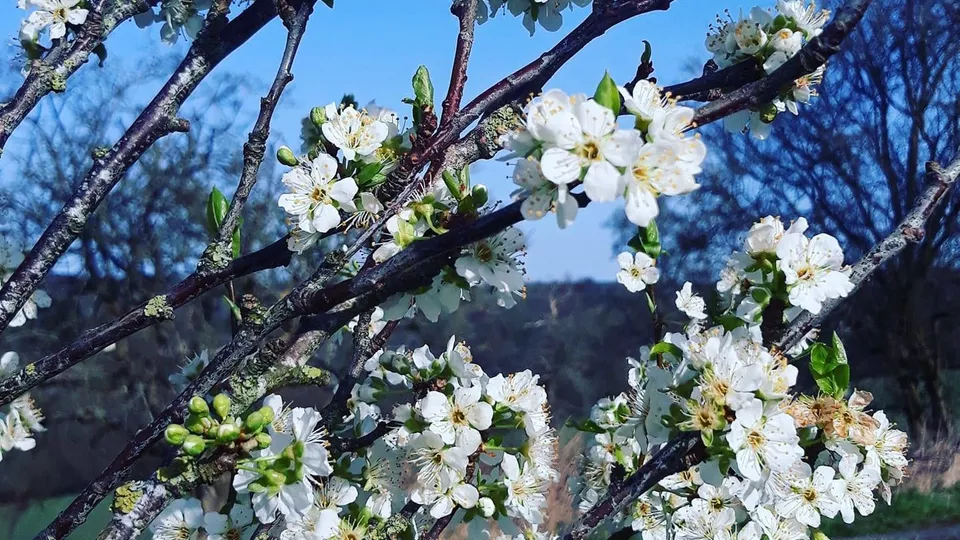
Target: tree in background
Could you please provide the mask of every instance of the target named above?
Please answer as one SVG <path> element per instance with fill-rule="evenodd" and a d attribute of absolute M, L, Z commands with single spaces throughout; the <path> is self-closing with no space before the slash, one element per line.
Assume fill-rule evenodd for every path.
<path fill-rule="evenodd" d="M 702 283 L 714 280 L 727 247 L 741 241 L 742 229 L 735 215 L 804 215 L 811 223 L 833 232 L 854 257 L 863 255 L 903 219 L 925 184 L 924 162 L 950 158 L 960 142 L 960 36 L 950 31 L 960 20 L 960 6 L 948 1 L 895 0 L 874 7 L 844 46 L 846 53 L 831 60 L 812 115 L 786 118 L 781 114 L 767 139 L 722 135 L 715 127 L 711 131 L 713 167 L 707 167 L 697 196 L 676 204 L 662 227 L 671 237 L 676 255 L 665 259 L 677 275 Z M 914 434 L 948 435 L 952 425 L 942 370 L 960 368 L 960 361 L 950 343 L 957 343 L 954 329 L 960 321 L 954 298 L 943 298 L 957 281 L 960 219 L 960 197 L 953 195 L 930 218 L 927 234 L 877 271 L 872 282 L 853 298 L 840 314 L 850 346 L 881 362 L 864 373 L 876 375 L 875 367 L 895 378 L 902 393 L 902 409 Z M 636 232 L 622 217 L 614 226 L 627 238 Z"/>

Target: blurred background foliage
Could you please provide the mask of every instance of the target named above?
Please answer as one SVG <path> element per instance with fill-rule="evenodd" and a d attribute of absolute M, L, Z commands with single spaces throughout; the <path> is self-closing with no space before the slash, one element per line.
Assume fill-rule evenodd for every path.
<path fill-rule="evenodd" d="M 818 98 L 797 117 L 780 116 L 768 141 L 725 133 L 720 126 L 705 127 L 710 153 L 698 193 L 668 200 L 659 222 L 667 253 L 657 294 L 672 331 L 682 324 L 673 307 L 673 293 L 687 279 L 708 297 L 726 256 L 740 245 L 749 220 L 772 213 L 786 220 L 805 215 L 813 231 L 834 233 L 845 248 L 847 263 L 856 260 L 901 219 L 924 184 L 924 162 L 951 158 L 960 141 L 960 7 L 951 0 L 880 0 L 829 67 Z M 52 352 L 88 328 L 111 319 L 169 287 L 191 271 L 208 239 L 204 224 L 204 201 L 213 185 L 230 195 L 240 171 L 240 149 L 251 120 L 243 114 L 245 79 L 218 72 L 191 101 L 185 115 L 191 122 L 191 132 L 159 140 L 116 188 L 44 287 L 55 300 L 33 323 L 5 332 L 3 350 L 17 350 L 26 363 Z M 956 433 L 960 406 L 960 198 L 956 191 L 932 218 L 925 238 L 889 264 L 824 324 L 824 332 L 839 331 L 853 360 L 853 385 L 874 391 L 876 407 L 885 409 L 913 436 L 911 489 L 896 497 L 894 509 L 857 522 L 859 530 L 830 526 L 839 535 L 913 528 L 940 522 L 960 522 L 954 502 L 960 473 Z M 106 465 L 129 438 L 177 393 L 166 378 L 204 348 L 212 354 L 231 337 L 225 288 L 208 293 L 177 312 L 175 319 L 140 332 L 68 371 L 31 393 L 49 417 L 35 451 L 3 455 L 0 479 L 0 538 L 29 533 L 20 520 L 44 519 L 66 501 L 37 506 L 42 501 L 77 492 Z M 452 333 L 472 346 L 474 357 L 490 373 L 529 369 L 542 375 L 558 425 L 571 415 L 584 415 L 597 399 L 625 388 L 625 359 L 652 338 L 646 300 L 611 282 L 572 283 L 531 283 L 525 301 L 507 312 L 483 295 L 435 325 L 419 319 L 404 323 L 391 345 L 428 343 L 438 353 Z M 0 188 L 0 232 L 29 246 L 70 193 L 99 146 L 115 139 L 170 68 L 170 58 L 104 77 L 94 68 L 81 70 L 77 83 L 85 92 L 51 96 L 25 127 L 33 144 L 3 157 L 16 162 L 17 177 Z M 274 203 L 282 171 L 268 157 L 245 213 L 243 251 L 250 252 L 279 238 L 287 229 Z M 286 268 L 235 281 L 236 294 L 253 293 L 266 305 L 317 265 L 322 250 L 314 250 Z M 314 364 L 337 368 L 350 344 L 330 345 L 315 356 Z M 636 230 L 619 219 L 609 225 L 615 253 Z M 323 403 L 324 392 L 300 392 L 301 397 Z M 161 457 L 157 453 L 141 464 L 141 475 Z M 3 79 L 15 87 L 18 75 L 11 72 Z M 809 376 L 800 385 L 811 392 Z"/>

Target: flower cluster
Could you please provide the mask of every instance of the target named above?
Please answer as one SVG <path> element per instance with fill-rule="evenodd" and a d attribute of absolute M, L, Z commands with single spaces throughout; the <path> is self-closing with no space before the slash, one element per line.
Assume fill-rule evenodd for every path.
<path fill-rule="evenodd" d="M 162 41 L 170 45 L 175 44 L 183 34 L 187 40 L 195 40 L 204 25 L 204 17 L 203 13 L 210 9 L 212 4 L 211 0 L 161 0 L 156 7 L 152 6 L 147 10 L 136 15 L 134 19 L 138 27 L 146 28 L 155 23 L 163 22 L 160 32 Z"/>
<path fill-rule="evenodd" d="M 397 389 L 412 391 L 417 401 L 395 405 L 391 421 L 396 427 L 385 437 L 389 447 L 418 468 L 410 499 L 425 507 L 434 518 L 446 516 L 458 507 L 466 509 L 465 520 L 476 517 L 520 520 L 532 525 L 543 524 L 548 484 L 557 480 L 557 438 L 551 426 L 545 390 L 530 371 L 490 377 L 474 362 L 469 347 L 451 338 L 444 353 L 436 357 L 426 345 L 413 351 L 404 350 L 386 351 L 372 358 L 365 366 L 370 376 L 354 394 L 372 402 Z"/>
<path fill-rule="evenodd" d="M 761 64 L 765 73 L 770 74 L 799 52 L 806 42 L 819 34 L 829 18 L 830 11 L 817 8 L 815 1 L 801 0 L 778 0 L 774 14 L 755 6 L 746 16 L 742 12 L 737 21 L 728 15 L 726 21 L 718 18 L 716 26 L 712 26 L 706 40 L 706 47 L 714 56 L 714 61 L 722 68 L 747 60 L 755 60 Z M 753 136 L 760 139 L 766 138 L 776 115 L 787 110 L 798 115 L 798 103 L 807 103 L 811 97 L 816 95 L 814 88 L 822 79 L 824 70 L 822 66 L 814 72 L 795 81 L 791 87 L 783 89 L 775 99 L 765 106 L 736 113 L 724 119 L 725 126 L 732 131 L 744 131 L 749 129 Z"/>
<path fill-rule="evenodd" d="M 753 225 L 747 234 L 742 251 L 734 252 L 722 271 L 716 290 L 721 294 L 723 312 L 752 325 L 759 322 L 763 310 L 774 300 L 784 303 L 783 319 L 790 322 L 803 310 L 816 314 L 820 312 L 825 301 L 847 296 L 853 289 L 847 269 L 843 267 L 843 253 L 835 237 L 822 233 L 810 238 L 806 237 L 807 223 L 803 217 L 786 227 L 778 217 L 768 216 Z"/>
<path fill-rule="evenodd" d="M 27 451 L 33 449 L 36 445 L 33 433 L 46 431 L 42 424 L 44 416 L 33 400 L 27 393 L 13 401 L 6 412 L 0 410 L 0 461 L 4 453 L 13 450 Z M 14 352 L 6 352 L 0 358 L 0 380 L 7 378 L 17 370 L 19 365 L 19 355 Z"/>
<path fill-rule="evenodd" d="M 675 538 L 808 538 L 824 518 L 840 517 L 847 523 L 874 510 L 876 493 L 889 502 L 890 488 L 902 479 L 906 465 L 907 435 L 893 428 L 883 412 L 866 413 L 871 394 L 849 389 L 850 367 L 842 344 L 835 334 L 832 344 L 814 343 L 805 348 L 810 357 L 810 371 L 821 392 L 816 397 L 792 393 L 799 372 L 783 353 L 766 347 L 759 332 L 764 317 L 792 318 L 803 309 L 818 313 L 824 300 L 846 295 L 852 286 L 840 267 L 843 257 L 836 240 L 827 235 L 805 237 L 806 223 L 802 218 L 786 229 L 778 218 L 766 217 L 751 228 L 741 252 L 735 253 L 716 287 L 726 296 L 712 327 L 701 328 L 709 319 L 704 302 L 687 282 L 677 294 L 676 306 L 691 319 L 684 332 L 667 333 L 661 342 L 641 350 L 639 360 L 629 359 L 629 391 L 601 400 L 578 428 L 592 434 L 584 465 L 579 497 L 581 509 L 590 509 L 606 491 L 616 469 L 632 475 L 669 440 L 684 431 L 698 431 L 709 457 L 690 469 L 664 478 L 654 489 L 632 504 L 628 515 L 619 516 L 647 540 Z M 766 310 L 773 297 L 785 308 Z"/>
<path fill-rule="evenodd" d="M 585 195 L 594 202 L 609 202 L 623 197 L 628 220 L 644 228 L 659 214 L 657 197 L 661 195 L 680 195 L 696 190 L 699 186 L 695 180 L 707 150 L 699 138 L 687 138 L 683 136 L 693 118 L 693 109 L 680 106 L 666 98 L 654 83 L 639 80 L 631 90 L 618 86 L 607 76 L 601 82 L 595 99 L 580 94 L 569 96 L 560 90 L 551 90 L 532 100 L 525 110 L 526 120 L 525 130 L 506 136 L 503 144 L 520 156 L 512 177 L 525 197 L 521 210 L 526 219 L 536 220 L 553 210 L 561 229 L 574 222 L 579 205 L 571 190 L 582 183 Z M 622 105 L 635 119 L 635 128 L 621 129 L 617 123 L 622 97 Z"/>
<path fill-rule="evenodd" d="M 36 57 L 44 48 L 39 44 L 41 33 L 47 30 L 51 40 L 65 39 L 68 29 L 84 24 L 88 15 L 88 9 L 81 7 L 87 4 L 84 0 L 18 0 L 17 4 L 20 9 L 35 8 L 21 24 L 19 35 L 20 42 L 30 59 Z"/>
<path fill-rule="evenodd" d="M 573 9 L 574 5 L 582 7 L 590 4 L 593 0 L 480 0 L 477 5 L 477 19 L 480 24 L 484 23 L 491 17 L 495 17 L 500 11 L 508 11 L 514 16 L 523 16 L 523 26 L 529 30 L 531 37 L 535 32 L 537 23 L 546 30 L 552 32 L 557 30 L 562 26 L 563 20 L 562 11 L 569 9 Z"/>
<path fill-rule="evenodd" d="M 210 540 L 232 540 L 245 538 L 244 531 L 254 532 L 248 526 L 253 522 L 253 512 L 247 500 L 233 502 L 226 514 L 214 511 L 204 512 L 200 500 L 193 498 L 174 500 L 150 525 L 150 531 L 154 540 L 178 540 L 204 537 Z M 200 536 L 201 531 L 207 536 Z"/>
<path fill-rule="evenodd" d="M 314 108 L 309 119 L 318 130 L 318 138 L 310 143 L 307 158 L 297 159 L 288 148 L 284 147 L 277 153 L 281 162 L 294 168 L 283 175 L 282 182 L 291 191 L 280 196 L 278 203 L 289 215 L 295 226 L 288 243 L 291 250 L 300 253 L 317 243 L 325 234 L 341 225 L 344 220 L 350 225 L 365 226 L 374 220 L 383 210 L 383 206 L 372 190 L 386 179 L 386 175 L 396 164 L 396 157 L 401 148 L 403 137 L 399 133 L 398 118 L 395 112 L 371 104 L 358 111 L 352 103 L 337 105 L 332 103 L 323 108 Z"/>
<path fill-rule="evenodd" d="M 28 451 L 36 446 L 35 433 L 46 431 L 42 423 L 44 419 L 43 413 L 27 393 L 12 401 L 6 411 L 0 410 L 0 461 L 4 453 L 13 450 Z M 4 237 L 0 237 L 0 282 L 9 279 L 13 271 L 24 259 L 22 251 L 17 245 Z M 51 306 L 51 299 L 47 293 L 38 289 L 31 295 L 22 308 L 12 319 L 9 324 L 14 327 L 22 326 L 29 320 L 37 319 L 38 309 Z M 19 370 L 20 356 L 15 352 L 9 351 L 0 356 L 0 381 L 12 376 Z"/>

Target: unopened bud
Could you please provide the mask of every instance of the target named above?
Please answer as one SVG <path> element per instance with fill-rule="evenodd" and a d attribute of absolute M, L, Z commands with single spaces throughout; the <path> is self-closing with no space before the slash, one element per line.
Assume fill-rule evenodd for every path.
<path fill-rule="evenodd" d="M 272 438 L 269 434 L 265 433 L 258 433 L 255 438 L 259 448 L 261 449 L 268 448 L 272 442 Z"/>
<path fill-rule="evenodd" d="M 188 410 L 192 413 L 198 416 L 203 417 L 209 415 L 209 407 L 206 401 L 202 397 L 198 396 L 193 396 L 190 400 L 188 404 Z"/>
<path fill-rule="evenodd" d="M 192 456 L 198 456 L 205 451 L 205 442 L 200 436 L 193 434 L 186 436 L 182 446 L 186 454 Z"/>
<path fill-rule="evenodd" d="M 286 484 L 286 477 L 284 474 L 274 470 L 267 470 L 262 473 L 263 474 L 263 478 L 268 485 L 279 486 Z"/>
<path fill-rule="evenodd" d="M 326 116 L 325 109 L 322 107 L 313 107 L 310 112 L 310 119 L 313 124 L 318 128 L 327 121 Z"/>
<path fill-rule="evenodd" d="M 185 438 L 189 435 L 189 431 L 184 426 L 177 424 L 170 424 L 165 431 L 165 438 L 168 443 L 172 445 L 180 445 L 184 443 Z"/>
<path fill-rule="evenodd" d="M 255 411 L 246 418 L 244 424 L 245 428 L 251 432 L 255 432 L 262 428 L 266 422 L 265 422 L 263 414 L 259 411 Z"/>
<path fill-rule="evenodd" d="M 207 428 L 203 422 L 203 418 L 193 414 L 190 414 L 186 419 L 184 425 L 191 433 L 198 434 L 202 434 Z"/>
<path fill-rule="evenodd" d="M 275 416 L 275 412 L 272 407 L 265 405 L 257 411 L 262 415 L 264 423 L 270 423 L 274 420 Z"/>
<path fill-rule="evenodd" d="M 285 146 L 281 146 L 277 152 L 277 157 L 278 161 L 282 164 L 290 167 L 294 167 L 298 165 L 298 161 L 294 153 L 289 147 Z"/>
<path fill-rule="evenodd" d="M 223 443 L 228 443 L 237 439 L 240 434 L 240 429 L 235 424 L 229 423 L 220 425 L 217 429 L 216 437 L 218 442 Z"/>
<path fill-rule="evenodd" d="M 225 419 L 229 416 L 231 404 L 230 398 L 225 394 L 219 394 L 213 398 L 213 409 L 221 419 Z"/>
<path fill-rule="evenodd" d="M 487 202 L 489 197 L 487 187 L 481 184 L 476 184 L 472 189 L 472 197 L 476 208 L 480 208 Z"/>

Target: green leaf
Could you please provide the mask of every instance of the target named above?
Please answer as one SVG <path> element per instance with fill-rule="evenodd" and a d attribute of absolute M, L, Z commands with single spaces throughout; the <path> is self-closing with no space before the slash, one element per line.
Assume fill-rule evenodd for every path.
<path fill-rule="evenodd" d="M 825 375 L 830 371 L 828 367 L 828 358 L 830 354 L 826 346 L 820 343 L 813 343 L 810 348 L 810 367 L 815 379 L 819 376 Z"/>
<path fill-rule="evenodd" d="M 833 385 L 834 385 L 834 397 L 837 399 L 841 399 L 846 393 L 849 388 L 850 380 L 850 368 L 849 364 L 844 363 L 839 365 L 831 372 Z"/>
<path fill-rule="evenodd" d="M 823 393 L 831 395 L 835 395 L 836 389 L 833 379 L 828 376 L 816 378 L 816 383 Z"/>
<path fill-rule="evenodd" d="M 433 107 L 434 103 L 434 89 L 428 69 L 422 65 L 418 67 L 413 77 L 412 82 L 415 98 L 415 105 L 421 108 Z"/>
<path fill-rule="evenodd" d="M 582 422 L 578 422 L 574 420 L 568 420 L 566 425 L 567 425 L 581 431 L 593 433 L 605 433 L 606 431 L 591 420 L 586 420 Z"/>
<path fill-rule="evenodd" d="M 448 170 L 444 170 L 441 175 L 443 181 L 453 197 L 459 202 L 463 199 L 463 194 L 461 184 L 453 174 Z"/>
<path fill-rule="evenodd" d="M 228 305 L 231 312 L 234 317 L 238 322 L 242 322 L 242 317 L 240 309 L 231 299 L 224 295 L 222 297 Z"/>
<path fill-rule="evenodd" d="M 662 248 L 658 228 L 655 221 L 651 220 L 649 224 L 646 228 L 641 228 L 638 234 L 642 247 L 642 251 L 654 259 L 657 259 L 661 253 Z"/>
<path fill-rule="evenodd" d="M 616 84 L 607 71 L 597 87 L 594 97 L 596 102 L 611 110 L 615 117 L 619 115 L 621 104 L 621 97 Z"/>
<path fill-rule="evenodd" d="M 665 342 L 659 342 L 652 347 L 650 351 L 650 356 L 652 359 L 655 355 L 662 354 L 670 354 L 679 359 L 683 357 L 682 350 L 677 346 L 671 343 Z"/>
<path fill-rule="evenodd" d="M 834 349 L 836 361 L 840 364 L 848 364 L 848 358 L 843 345 L 837 333 L 835 331 L 832 338 L 832 344 Z"/>
<path fill-rule="evenodd" d="M 207 215 L 207 225 L 208 231 L 213 237 L 218 234 L 220 227 L 229 207 L 229 203 L 221 192 L 217 187 L 214 186 L 208 198 L 206 211 Z"/>
<path fill-rule="evenodd" d="M 235 259 L 240 256 L 241 248 L 241 228 L 243 221 L 241 217 L 237 226 L 233 233 L 232 238 L 232 252 Z"/>
<path fill-rule="evenodd" d="M 652 47 L 649 41 L 643 40 L 644 47 L 644 51 L 641 56 L 641 63 L 646 64 L 650 62 L 652 55 Z"/>

